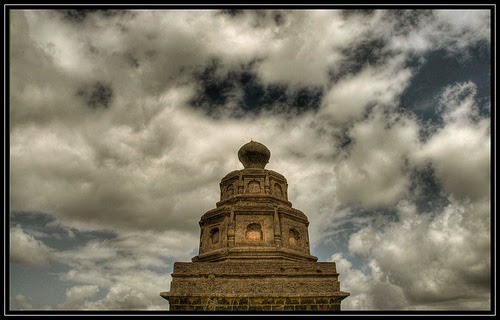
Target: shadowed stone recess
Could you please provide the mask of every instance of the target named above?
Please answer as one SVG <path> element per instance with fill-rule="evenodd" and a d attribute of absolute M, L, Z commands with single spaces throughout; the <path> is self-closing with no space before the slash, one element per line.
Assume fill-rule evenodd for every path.
<path fill-rule="evenodd" d="M 220 182 L 220 199 L 215 208 L 203 214 L 200 220 L 200 237 L 199 254 L 192 258 L 192 262 L 175 262 L 170 290 L 159 294 L 169 301 L 171 311 L 195 311 L 199 310 L 234 311 L 340 311 L 341 302 L 349 293 L 341 291 L 335 262 L 317 262 L 317 257 L 310 255 L 308 228 L 309 223 L 305 213 L 292 207 L 292 203 L 288 201 L 288 186 L 286 178 L 275 171 L 264 169 L 270 158 L 270 150 L 260 142 L 252 141 L 239 148 L 238 157 L 245 168 L 228 173 Z"/>

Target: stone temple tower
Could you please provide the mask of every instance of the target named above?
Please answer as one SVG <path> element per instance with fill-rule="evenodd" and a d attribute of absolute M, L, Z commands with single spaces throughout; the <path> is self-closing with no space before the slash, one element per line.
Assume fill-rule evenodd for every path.
<path fill-rule="evenodd" d="M 287 182 L 284 176 L 274 171 L 264 169 L 270 158 L 270 150 L 260 142 L 252 141 L 239 148 L 238 157 L 245 169 L 231 172 L 221 179 L 220 186 L 221 197 L 215 208 L 205 213 L 199 223 L 201 230 L 199 254 L 192 258 L 192 262 L 175 262 L 170 290 L 159 294 L 169 301 L 171 311 L 210 310 L 230 311 L 279 310 L 288 311 L 341 310 L 341 301 L 350 294 L 341 291 L 335 262 L 317 262 L 317 257 L 310 255 L 308 228 L 309 221 L 304 213 L 292 207 L 292 203 L 288 201 Z"/>

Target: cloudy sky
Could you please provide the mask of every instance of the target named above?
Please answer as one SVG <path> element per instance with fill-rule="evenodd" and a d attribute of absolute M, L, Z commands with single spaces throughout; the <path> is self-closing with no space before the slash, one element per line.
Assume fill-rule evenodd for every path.
<path fill-rule="evenodd" d="M 342 290 L 352 293 L 341 305 L 344 310 L 489 310 L 491 277 L 491 29 L 492 13 L 487 7 L 475 9 L 406 9 L 283 9 L 277 10 L 163 9 L 81 11 L 76 10 L 10 10 L 9 77 L 9 198 L 10 206 L 9 305 L 11 309 L 85 309 L 168 310 L 168 304 L 158 293 L 169 290 L 173 261 L 188 261 L 198 253 L 200 217 L 219 200 L 219 180 L 231 171 L 243 168 L 236 155 L 239 148 L 252 139 L 266 145 L 272 153 L 268 168 L 288 178 L 290 202 L 309 217 L 311 252 L 322 261 L 336 261 Z"/>

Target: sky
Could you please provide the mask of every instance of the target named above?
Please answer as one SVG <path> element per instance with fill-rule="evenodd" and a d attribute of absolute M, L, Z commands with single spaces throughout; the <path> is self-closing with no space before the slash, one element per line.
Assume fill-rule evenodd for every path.
<path fill-rule="evenodd" d="M 168 310 L 168 303 L 158 293 L 169 290 L 174 261 L 189 261 L 198 254 L 200 217 L 220 200 L 219 182 L 227 173 L 244 168 L 236 156 L 240 147 L 251 140 L 263 143 L 272 152 L 267 168 L 287 177 L 289 201 L 308 216 L 311 253 L 323 262 L 336 262 L 342 291 L 351 293 L 342 303 L 342 310 L 474 310 L 490 310 L 492 286 L 491 162 L 492 12 L 489 7 L 463 8 L 295 8 L 276 8 L 132 9 L 110 8 L 95 10 L 18 8 L 9 10 L 8 186 L 6 216 L 9 228 L 8 303 L 10 310 Z"/>

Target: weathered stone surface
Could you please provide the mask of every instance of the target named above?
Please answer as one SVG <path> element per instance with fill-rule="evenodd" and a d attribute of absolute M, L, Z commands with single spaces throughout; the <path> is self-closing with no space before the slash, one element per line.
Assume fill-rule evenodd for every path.
<path fill-rule="evenodd" d="M 264 168 L 268 162 L 270 158 L 270 152 L 268 148 L 262 144 L 254 141 L 252 141 L 242 146 L 238 152 L 238 158 L 245 168 Z"/>
<path fill-rule="evenodd" d="M 161 292 L 161 296 L 169 301 L 171 311 L 213 310 L 226 311 L 311 311 L 340 310 L 341 301 L 350 294 L 340 291 L 340 285 L 334 262 L 317 262 L 317 258 L 310 254 L 308 227 L 309 223 L 305 214 L 299 210 L 293 208 L 287 193 L 288 184 L 284 176 L 273 171 L 264 169 L 270 157 L 268 148 L 254 140 L 240 148 L 238 155 L 245 169 L 231 172 L 222 179 L 220 184 L 221 198 L 216 207 L 203 215 L 199 223 L 201 229 L 199 254 L 192 258 L 192 262 L 175 262 L 170 292 Z"/>
<path fill-rule="evenodd" d="M 262 297 L 258 296 L 245 299 L 241 302 L 241 298 L 230 296 L 217 296 L 208 298 L 204 298 L 195 296 L 192 296 L 182 301 L 185 303 L 180 303 L 174 298 L 170 298 L 170 310 L 173 311 L 258 311 L 340 311 L 340 297 L 338 302 L 329 304 L 321 304 L 316 301 L 326 297 L 316 296 L 298 297 L 285 300 L 279 297 Z"/>

